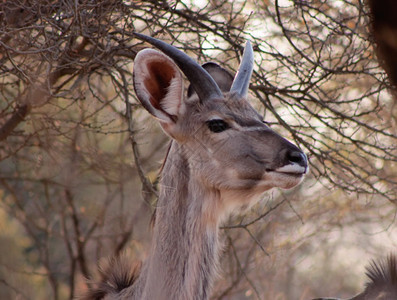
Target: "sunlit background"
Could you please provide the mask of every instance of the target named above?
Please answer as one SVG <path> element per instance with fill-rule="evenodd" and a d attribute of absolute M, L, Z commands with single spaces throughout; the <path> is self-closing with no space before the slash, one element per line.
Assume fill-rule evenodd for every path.
<path fill-rule="evenodd" d="M 215 61 L 235 73 L 246 40 L 250 40 L 255 50 L 255 66 L 250 92 L 251 101 L 272 128 L 298 145 L 310 158 L 310 172 L 303 183 L 292 190 L 273 190 L 263 196 L 263 201 L 246 214 L 236 214 L 222 228 L 223 251 L 220 275 L 215 285 L 212 299 L 309 299 L 322 296 L 350 297 L 362 290 L 365 282 L 365 267 L 371 259 L 381 258 L 396 250 L 397 146 L 397 101 L 389 92 L 389 83 L 377 60 L 370 35 L 368 10 L 362 1 L 134 1 L 33 1 L 13 0 L 0 3 L 0 299 L 70 299 L 81 294 L 98 275 L 97 262 L 126 250 L 133 259 L 144 259 L 150 244 L 150 221 L 155 205 L 159 169 L 169 141 L 154 121 L 139 106 L 134 94 L 131 74 L 136 53 L 147 46 L 130 35 L 135 31 L 155 36 L 175 45 L 200 62 Z"/>

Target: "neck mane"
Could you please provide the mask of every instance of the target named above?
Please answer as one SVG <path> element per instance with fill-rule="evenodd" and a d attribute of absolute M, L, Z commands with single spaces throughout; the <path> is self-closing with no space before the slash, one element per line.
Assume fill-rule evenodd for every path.
<path fill-rule="evenodd" d="M 136 299 L 207 299 L 218 261 L 218 231 L 219 219 L 213 206 L 219 203 L 219 193 L 204 186 L 194 175 L 194 168 L 199 166 L 190 165 L 187 159 L 188 153 L 184 153 L 183 147 L 173 142 L 163 168 L 160 191 L 156 212 L 156 218 L 150 255 L 144 266 L 140 277 L 136 283 L 134 297 Z"/>

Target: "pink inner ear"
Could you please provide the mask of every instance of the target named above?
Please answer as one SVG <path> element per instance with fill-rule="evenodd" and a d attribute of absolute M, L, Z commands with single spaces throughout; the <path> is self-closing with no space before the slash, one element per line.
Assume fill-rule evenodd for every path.
<path fill-rule="evenodd" d="M 153 106 L 154 107 L 159 110 L 162 110 L 160 103 L 165 97 L 167 93 L 167 89 L 169 86 L 173 77 L 175 76 L 175 69 L 170 65 L 166 62 L 162 61 L 157 61 L 153 62 L 150 62 L 147 67 L 150 75 L 145 78 L 144 83 L 146 89 L 150 94 L 150 101 Z"/>

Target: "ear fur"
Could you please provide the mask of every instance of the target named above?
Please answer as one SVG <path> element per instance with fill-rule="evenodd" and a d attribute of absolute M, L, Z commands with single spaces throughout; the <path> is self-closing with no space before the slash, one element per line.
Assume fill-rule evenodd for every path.
<path fill-rule="evenodd" d="M 159 51 L 152 49 L 144 49 L 137 54 L 134 63 L 133 75 L 135 92 L 139 100 L 146 110 L 159 120 L 164 129 L 170 134 L 168 131 L 172 125 L 176 123 L 178 116 L 182 114 L 184 110 L 183 93 L 183 82 L 181 73 L 173 61 L 168 57 Z"/>
<path fill-rule="evenodd" d="M 217 64 L 213 62 L 209 62 L 202 65 L 202 66 L 212 77 L 215 81 L 222 92 L 229 92 L 233 82 L 233 75 L 228 71 Z M 188 89 L 188 97 L 190 97 L 195 92 L 191 84 Z"/>

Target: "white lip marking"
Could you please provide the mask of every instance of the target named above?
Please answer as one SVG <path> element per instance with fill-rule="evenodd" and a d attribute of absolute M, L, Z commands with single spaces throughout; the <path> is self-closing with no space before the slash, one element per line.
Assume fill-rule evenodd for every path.
<path fill-rule="evenodd" d="M 284 173 L 302 174 L 305 174 L 306 172 L 306 168 L 299 165 L 295 163 L 291 164 L 289 164 L 279 168 L 275 169 L 275 172 Z"/>

